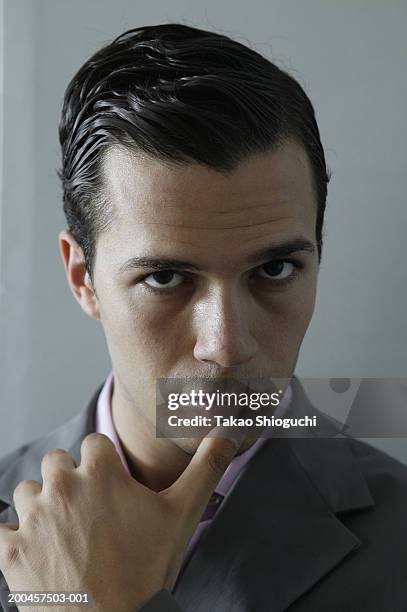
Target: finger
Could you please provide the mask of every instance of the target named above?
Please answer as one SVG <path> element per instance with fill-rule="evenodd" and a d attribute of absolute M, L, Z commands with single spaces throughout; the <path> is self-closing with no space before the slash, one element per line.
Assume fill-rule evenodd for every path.
<path fill-rule="evenodd" d="M 85 437 L 81 446 L 81 463 L 80 468 L 87 470 L 91 470 L 94 474 L 103 473 L 110 467 L 119 468 L 123 473 L 127 474 L 115 446 L 107 435 L 96 433 L 92 433 Z"/>
<path fill-rule="evenodd" d="M 62 449 L 56 449 L 47 452 L 44 456 L 41 463 L 41 473 L 44 481 L 53 476 L 60 471 L 69 471 L 75 469 L 76 463 L 70 454 L 66 451 Z"/>
<path fill-rule="evenodd" d="M 241 441 L 240 437 L 226 437 L 225 431 L 215 428 L 202 441 L 187 467 L 177 480 L 166 493 L 171 496 L 175 503 L 179 502 L 184 510 L 191 517 L 191 524 L 199 520 L 215 488 L 238 451 Z M 224 435 L 220 438 L 219 431 Z"/>
<path fill-rule="evenodd" d="M 24 518 L 31 510 L 35 501 L 42 490 L 41 484 L 34 480 L 22 480 L 17 486 L 14 491 L 13 496 L 14 505 L 20 522 L 25 519 Z"/>

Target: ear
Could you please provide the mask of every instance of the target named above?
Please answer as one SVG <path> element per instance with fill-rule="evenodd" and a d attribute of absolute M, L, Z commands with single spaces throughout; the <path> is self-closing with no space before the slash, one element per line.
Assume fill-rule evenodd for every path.
<path fill-rule="evenodd" d="M 74 296 L 86 314 L 93 319 L 99 320 L 100 316 L 98 300 L 88 272 L 86 268 L 84 256 L 82 250 L 69 230 L 64 230 L 59 233 L 59 246 L 64 265 L 69 286 Z"/>

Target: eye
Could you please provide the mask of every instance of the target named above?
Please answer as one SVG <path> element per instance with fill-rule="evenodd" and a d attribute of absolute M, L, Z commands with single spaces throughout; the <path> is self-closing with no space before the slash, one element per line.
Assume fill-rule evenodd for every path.
<path fill-rule="evenodd" d="M 297 269 L 302 267 L 302 264 L 293 260 L 278 260 L 274 261 L 270 261 L 259 268 L 259 276 L 264 279 L 275 281 L 275 284 L 286 284 L 294 280 L 297 275 Z"/>
<path fill-rule="evenodd" d="M 176 272 L 169 270 L 163 270 L 149 275 L 143 279 L 146 284 L 150 287 L 154 289 L 162 289 L 162 290 L 175 288 L 181 284 L 184 280 L 184 276 Z"/>

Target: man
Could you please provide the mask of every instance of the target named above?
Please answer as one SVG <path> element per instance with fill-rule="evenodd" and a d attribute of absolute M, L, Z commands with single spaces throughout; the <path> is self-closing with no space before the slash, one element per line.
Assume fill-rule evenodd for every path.
<path fill-rule="evenodd" d="M 113 370 L 83 413 L 51 434 L 12 453 L 0 463 L 0 567 L 3 572 L 2 606 L 7 611 L 8 588 L 12 591 L 81 591 L 90 595 L 93 610 L 202 611 L 398 611 L 407 610 L 407 566 L 406 561 L 407 469 L 381 452 L 348 437 L 279 438 L 173 437 L 155 436 L 156 380 L 195 377 L 213 381 L 265 379 L 288 380 L 278 410 L 315 414 L 294 372 L 300 346 L 313 314 L 322 244 L 323 221 L 329 177 L 312 105 L 297 82 L 254 51 L 226 37 L 175 23 L 129 30 L 89 59 L 73 78 L 66 92 L 60 127 L 64 207 L 69 229 L 60 233 L 60 246 L 69 286 L 85 313 L 103 325 Z"/>

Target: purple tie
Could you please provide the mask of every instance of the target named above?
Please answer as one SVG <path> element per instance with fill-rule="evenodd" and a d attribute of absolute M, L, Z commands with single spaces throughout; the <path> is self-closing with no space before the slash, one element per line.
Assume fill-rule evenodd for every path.
<path fill-rule="evenodd" d="M 213 493 L 203 514 L 200 520 L 203 521 L 210 520 L 215 516 L 216 512 L 219 507 L 222 500 L 223 500 L 223 496 L 217 492 Z"/>

